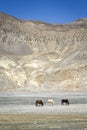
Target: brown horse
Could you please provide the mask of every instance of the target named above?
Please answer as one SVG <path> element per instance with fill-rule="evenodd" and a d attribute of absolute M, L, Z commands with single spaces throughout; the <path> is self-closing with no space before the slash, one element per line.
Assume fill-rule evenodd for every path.
<path fill-rule="evenodd" d="M 44 104 L 42 100 L 36 100 L 35 105 L 38 106 L 43 106 Z"/>
<path fill-rule="evenodd" d="M 67 99 L 62 99 L 61 101 L 61 105 L 65 105 L 63 104 L 69 105 L 69 100 Z"/>

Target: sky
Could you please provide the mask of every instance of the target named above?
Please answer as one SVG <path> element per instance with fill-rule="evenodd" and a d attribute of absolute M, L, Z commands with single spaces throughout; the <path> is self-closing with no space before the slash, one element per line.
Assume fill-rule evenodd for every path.
<path fill-rule="evenodd" d="M 54 24 L 55 23 L 60 24 L 64 24 L 72 22 L 80 18 L 87 18 L 87 0 L 0 0 L 0 12 L 3 12 L 16 17 L 20 19 L 31 20 L 36 20 L 43 21 L 45 22 Z"/>

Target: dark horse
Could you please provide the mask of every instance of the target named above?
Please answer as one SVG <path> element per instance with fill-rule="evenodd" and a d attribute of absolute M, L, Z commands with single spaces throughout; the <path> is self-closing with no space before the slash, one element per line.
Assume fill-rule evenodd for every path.
<path fill-rule="evenodd" d="M 67 99 L 62 99 L 61 101 L 61 105 L 65 105 L 63 104 L 69 105 L 69 100 Z"/>
<path fill-rule="evenodd" d="M 44 104 L 42 100 L 36 100 L 35 104 L 37 105 L 35 106 L 43 106 Z"/>

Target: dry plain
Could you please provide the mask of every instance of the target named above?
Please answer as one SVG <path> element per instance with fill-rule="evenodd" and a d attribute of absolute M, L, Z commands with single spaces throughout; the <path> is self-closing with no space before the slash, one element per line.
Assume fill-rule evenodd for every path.
<path fill-rule="evenodd" d="M 0 130 L 87 130 L 87 93 L 83 93 L 67 92 L 63 92 L 65 93 L 60 92 L 60 93 L 20 93 L 1 93 L 0 96 Z M 43 107 L 36 107 L 35 104 L 35 100 L 37 99 L 42 99 L 44 102 L 45 103 Z M 63 105 L 65 106 L 61 106 L 61 102 L 60 102 L 62 98 L 68 98 L 70 102 L 70 104 L 69 106 Z M 48 100 L 49 98 L 53 99 L 55 103 L 54 106 L 50 106 L 47 102 L 47 98 Z"/>

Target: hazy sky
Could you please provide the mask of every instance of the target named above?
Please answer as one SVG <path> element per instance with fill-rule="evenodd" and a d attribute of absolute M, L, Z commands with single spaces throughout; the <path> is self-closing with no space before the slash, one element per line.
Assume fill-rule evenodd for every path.
<path fill-rule="evenodd" d="M 18 18 L 32 20 L 38 20 L 50 23 L 68 23 L 77 19 L 82 18 L 87 18 L 87 0 L 0 0 L 0 12 L 4 12 L 11 15 L 16 17 Z"/>

